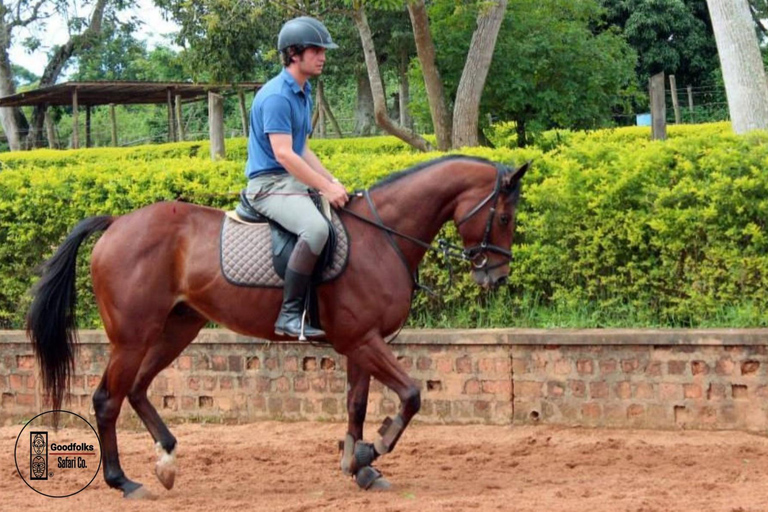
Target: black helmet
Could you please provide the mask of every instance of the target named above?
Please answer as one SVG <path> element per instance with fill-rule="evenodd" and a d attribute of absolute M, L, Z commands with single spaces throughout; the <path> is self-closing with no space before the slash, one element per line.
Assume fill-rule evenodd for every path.
<path fill-rule="evenodd" d="M 339 48 L 332 40 L 330 34 L 324 25 L 319 21 L 311 17 L 303 16 L 288 21 L 283 26 L 280 31 L 278 38 L 278 50 L 281 51 L 290 46 L 296 45 L 307 46 L 316 46 L 331 49 Z"/>

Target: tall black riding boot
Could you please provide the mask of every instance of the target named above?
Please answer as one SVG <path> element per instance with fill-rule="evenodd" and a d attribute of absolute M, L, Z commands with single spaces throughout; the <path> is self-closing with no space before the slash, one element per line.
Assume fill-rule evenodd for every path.
<path fill-rule="evenodd" d="M 275 326 L 275 334 L 298 338 L 302 335 L 302 320 L 306 294 L 313 270 L 318 257 L 311 252 L 308 245 L 303 240 L 299 240 L 292 253 L 285 273 L 284 294 L 282 307 Z M 303 333 L 306 338 L 317 338 L 325 336 L 325 332 L 306 323 L 303 327 Z"/>

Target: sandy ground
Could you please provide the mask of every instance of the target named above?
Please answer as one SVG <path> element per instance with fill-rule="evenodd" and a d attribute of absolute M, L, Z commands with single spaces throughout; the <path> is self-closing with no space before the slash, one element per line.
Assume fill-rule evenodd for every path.
<path fill-rule="evenodd" d="M 155 501 L 137 502 L 123 500 L 120 493 L 107 488 L 100 474 L 89 488 L 75 496 L 56 500 L 37 495 L 21 481 L 13 460 L 13 448 L 21 426 L 0 427 L 0 509 L 29 511 L 72 510 L 83 512 L 121 509 L 127 511 L 258 510 L 281 511 L 414 511 L 461 510 L 633 512 L 670 511 L 768 511 L 768 438 L 740 432 L 660 431 L 584 429 L 548 427 L 444 426 L 412 425 L 393 454 L 380 459 L 376 464 L 393 485 L 388 492 L 363 492 L 340 472 L 337 442 L 346 431 L 343 424 L 266 422 L 244 425 L 214 425 L 184 424 L 171 427 L 179 441 L 180 472 L 174 489 L 166 492 L 154 475 L 154 446 L 146 431 L 118 431 L 123 467 L 128 477 L 143 483 L 158 497 Z"/>

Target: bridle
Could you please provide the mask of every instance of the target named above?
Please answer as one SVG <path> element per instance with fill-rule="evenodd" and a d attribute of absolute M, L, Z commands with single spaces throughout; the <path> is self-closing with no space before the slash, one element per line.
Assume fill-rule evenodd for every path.
<path fill-rule="evenodd" d="M 437 240 L 437 247 L 414 237 L 397 231 L 385 225 L 380 217 L 368 190 L 355 192 L 356 196 L 365 198 L 368 203 L 375 220 L 370 219 L 345 207 L 341 210 L 362 221 L 384 231 L 395 251 L 411 276 L 416 289 L 422 289 L 432 294 L 433 291 L 419 283 L 418 266 L 412 273 L 406 259 L 400 248 L 394 240 L 393 235 L 409 241 L 427 250 L 443 254 L 447 262 L 452 282 L 453 271 L 450 260 L 455 259 L 470 262 L 476 270 L 486 272 L 509 263 L 512 259 L 511 251 L 490 243 L 490 238 L 494 220 L 496 215 L 496 205 L 502 189 L 503 176 L 511 171 L 507 167 L 497 163 L 495 167 L 497 172 L 494 188 L 489 195 L 482 200 L 456 223 L 457 228 L 478 214 L 486 205 L 491 204 L 482 241 L 477 245 L 467 248 L 463 248 L 449 242 L 445 239 L 441 238 Z M 495 253 L 500 255 L 504 258 L 501 262 L 488 266 L 488 253 Z"/>

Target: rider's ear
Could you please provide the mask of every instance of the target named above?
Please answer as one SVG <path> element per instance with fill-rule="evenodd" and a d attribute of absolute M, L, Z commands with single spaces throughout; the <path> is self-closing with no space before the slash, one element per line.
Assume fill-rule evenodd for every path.
<path fill-rule="evenodd" d="M 502 179 L 502 188 L 507 191 L 509 191 L 515 186 L 528 170 L 532 161 L 525 162 L 525 164 L 518 168 L 513 170 L 505 175 Z"/>

